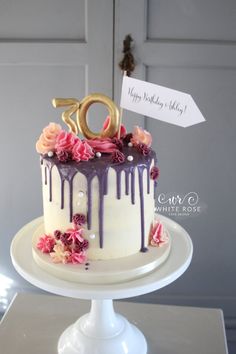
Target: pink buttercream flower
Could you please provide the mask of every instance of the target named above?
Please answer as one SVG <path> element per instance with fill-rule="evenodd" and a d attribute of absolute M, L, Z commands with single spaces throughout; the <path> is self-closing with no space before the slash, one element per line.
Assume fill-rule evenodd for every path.
<path fill-rule="evenodd" d="M 55 239 L 49 235 L 44 235 L 42 236 L 41 236 L 37 244 L 37 248 L 43 252 L 44 253 L 49 253 L 53 250 L 55 243 Z"/>
<path fill-rule="evenodd" d="M 112 140 L 109 138 L 96 138 L 94 139 L 86 140 L 87 143 L 92 147 L 95 152 L 107 153 L 111 153 L 117 150 L 117 148 L 116 144 L 112 143 Z"/>
<path fill-rule="evenodd" d="M 169 242 L 169 237 L 163 225 L 160 221 L 155 221 L 152 226 L 150 233 L 150 242 L 152 246 L 161 246 Z"/>
<path fill-rule="evenodd" d="M 75 144 L 80 140 L 75 134 L 70 132 L 70 133 L 63 130 L 59 133 L 59 134 L 56 139 L 56 143 L 55 147 L 57 152 L 62 151 L 72 152 L 72 150 Z"/>
<path fill-rule="evenodd" d="M 73 146 L 72 153 L 72 159 L 78 162 L 81 161 L 88 161 L 88 160 L 93 158 L 94 157 L 94 153 L 92 147 L 88 144 L 86 140 L 82 141 L 78 140 L 76 144 Z"/>
<path fill-rule="evenodd" d="M 149 148 L 151 145 L 152 141 L 152 137 L 150 133 L 138 126 L 135 126 L 132 134 L 133 134 L 132 138 L 131 139 L 132 144 L 136 146 L 141 143 L 147 145 Z"/>
<path fill-rule="evenodd" d="M 72 243 L 81 242 L 85 241 L 84 240 L 83 236 L 82 238 L 83 230 L 82 228 L 77 228 L 79 229 L 68 229 L 67 228 L 66 233 L 68 236 L 68 241 L 72 241 Z"/>
<path fill-rule="evenodd" d="M 50 255 L 52 259 L 53 263 L 61 263 L 65 264 L 70 262 L 70 256 L 71 252 L 66 249 L 63 245 L 58 243 L 58 244 L 55 245 L 52 252 L 50 252 Z"/>
<path fill-rule="evenodd" d="M 70 262 L 72 262 L 74 264 L 81 264 L 86 262 L 87 258 L 87 257 L 84 251 L 78 252 L 77 252 L 73 250 L 72 251 L 70 254 Z"/>
<path fill-rule="evenodd" d="M 124 125 L 122 124 L 121 123 L 120 132 L 120 138 L 124 137 L 126 134 L 126 129 Z M 103 131 L 107 128 L 110 121 L 110 116 L 107 116 L 107 117 L 103 125 Z M 118 131 L 114 136 L 114 137 L 118 137 Z"/>
<path fill-rule="evenodd" d="M 42 154 L 46 154 L 50 151 L 55 151 L 55 149 L 56 141 L 57 137 L 62 130 L 61 131 L 61 126 L 55 123 L 51 123 L 46 127 L 44 128 L 42 133 L 39 138 L 36 144 L 36 148 L 37 152 Z"/>

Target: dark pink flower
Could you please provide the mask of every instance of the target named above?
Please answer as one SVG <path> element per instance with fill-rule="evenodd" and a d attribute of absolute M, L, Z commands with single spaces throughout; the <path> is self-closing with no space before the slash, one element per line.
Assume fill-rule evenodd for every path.
<path fill-rule="evenodd" d="M 137 145 L 136 146 L 137 149 L 142 155 L 147 156 L 150 152 L 150 148 L 145 144 L 141 144 L 141 143 Z"/>
<path fill-rule="evenodd" d="M 73 146 L 80 140 L 74 133 L 70 133 L 63 130 L 59 133 L 59 134 L 56 139 L 56 143 L 55 147 L 57 152 L 61 151 L 65 151 L 72 152 Z"/>
<path fill-rule="evenodd" d="M 124 125 L 122 124 L 121 123 L 120 132 L 120 138 L 121 138 L 126 135 L 126 129 Z M 103 125 L 103 130 L 105 130 L 107 128 L 110 121 L 110 116 L 107 116 L 107 117 Z M 118 131 L 114 136 L 114 137 L 118 137 Z"/>
<path fill-rule="evenodd" d="M 69 240 L 70 234 L 71 233 L 64 232 L 66 233 L 62 233 L 60 237 L 60 240 L 64 246 L 70 246 L 72 243 L 72 239 L 70 238 Z"/>
<path fill-rule="evenodd" d="M 43 252 L 44 253 L 48 253 L 52 252 L 53 248 L 55 244 L 55 239 L 49 235 L 44 234 L 46 235 L 41 236 L 37 244 L 37 248 Z"/>
<path fill-rule="evenodd" d="M 112 139 L 108 138 L 97 138 L 93 139 L 86 140 L 86 141 L 94 150 L 96 152 L 107 153 L 111 153 L 117 150 L 117 148 L 116 144 L 112 143 Z"/>
<path fill-rule="evenodd" d="M 120 151 L 121 150 L 123 149 L 123 141 L 120 139 L 116 138 L 112 138 L 112 143 L 114 143 Z"/>
<path fill-rule="evenodd" d="M 60 150 L 56 152 L 57 157 L 60 162 L 66 162 L 70 160 L 71 160 L 72 154 L 71 152 L 64 150 Z"/>
<path fill-rule="evenodd" d="M 125 155 L 120 151 L 118 150 L 112 153 L 112 157 L 111 158 L 113 163 L 123 163 L 125 160 Z"/>
<path fill-rule="evenodd" d="M 155 181 L 158 179 L 159 175 L 159 168 L 155 166 L 154 165 L 151 169 L 150 174 L 150 178 Z"/>
<path fill-rule="evenodd" d="M 74 250 L 76 250 L 76 252 L 84 251 L 88 249 L 89 245 L 89 241 L 85 239 L 81 242 L 76 242 L 75 247 L 74 245 Z"/>
<path fill-rule="evenodd" d="M 56 239 L 60 239 L 61 235 L 62 235 L 61 231 L 57 230 L 54 231 L 54 236 Z"/>
<path fill-rule="evenodd" d="M 82 141 L 79 140 L 74 146 L 72 150 L 72 159 L 78 162 L 81 161 L 88 161 L 88 160 L 93 158 L 94 157 L 94 153 L 92 147 L 88 144 L 86 140 Z"/>
<path fill-rule="evenodd" d="M 72 219 L 72 220 L 76 227 L 80 226 L 86 223 L 86 216 L 84 214 L 80 214 L 78 213 L 74 215 Z"/>

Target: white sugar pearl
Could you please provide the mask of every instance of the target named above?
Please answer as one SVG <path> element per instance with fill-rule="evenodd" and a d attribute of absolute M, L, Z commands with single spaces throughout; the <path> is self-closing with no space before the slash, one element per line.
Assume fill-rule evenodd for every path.
<path fill-rule="evenodd" d="M 96 152 L 96 157 L 100 158 L 101 156 L 101 152 Z"/>
<path fill-rule="evenodd" d="M 91 234 L 90 236 L 89 234 L 90 239 L 95 239 L 96 235 L 95 237 L 95 234 Z"/>
<path fill-rule="evenodd" d="M 133 146 L 132 142 L 129 142 L 128 145 L 129 147 L 133 147 Z"/>
<path fill-rule="evenodd" d="M 84 196 L 84 192 L 83 191 L 79 191 L 78 196 L 80 198 L 82 198 Z"/>
<path fill-rule="evenodd" d="M 131 162 L 132 160 L 133 162 L 133 156 L 131 155 L 130 154 L 127 158 L 127 160 Z"/>
<path fill-rule="evenodd" d="M 49 156 L 47 157 L 51 157 L 55 154 L 51 151 L 49 151 L 47 155 Z"/>

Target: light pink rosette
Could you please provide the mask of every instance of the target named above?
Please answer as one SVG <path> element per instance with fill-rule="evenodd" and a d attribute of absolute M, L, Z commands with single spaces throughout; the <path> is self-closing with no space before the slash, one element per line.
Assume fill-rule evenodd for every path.
<path fill-rule="evenodd" d="M 96 152 L 107 153 L 111 153 L 117 150 L 118 150 L 116 144 L 112 143 L 112 140 L 109 138 L 97 138 L 93 139 L 86 140 L 86 141 L 94 150 Z"/>
<path fill-rule="evenodd" d="M 152 246 L 161 246 L 168 243 L 169 241 L 169 239 L 168 234 L 163 225 L 160 221 L 155 221 L 155 222 L 152 226 L 152 228 L 150 234 L 150 242 Z"/>
<path fill-rule="evenodd" d="M 75 144 L 80 140 L 75 134 L 70 132 L 70 133 L 63 130 L 59 133 L 59 134 L 56 139 L 56 143 L 55 147 L 57 152 L 65 151 L 70 152 L 72 152 L 72 150 Z"/>
<path fill-rule="evenodd" d="M 152 141 L 152 137 L 150 133 L 138 126 L 135 126 L 133 131 L 132 134 L 133 135 L 131 139 L 132 144 L 136 146 L 137 145 L 141 143 L 147 145 L 149 148 L 151 145 Z"/>
<path fill-rule="evenodd" d="M 45 235 L 41 236 L 37 244 L 37 248 L 43 252 L 44 253 L 49 253 L 53 250 L 55 243 L 55 239 L 52 237 L 48 235 Z"/>
<path fill-rule="evenodd" d="M 36 144 L 36 149 L 38 153 L 42 154 L 46 154 L 50 151 L 55 151 L 56 140 L 58 135 L 59 135 L 62 130 L 61 131 L 61 126 L 55 123 L 51 123 L 46 127 L 44 128 L 42 133 L 39 138 Z"/>
<path fill-rule="evenodd" d="M 122 123 L 121 125 L 120 130 L 120 138 L 121 138 L 125 136 L 127 132 L 125 127 Z M 110 116 L 107 116 L 107 117 L 103 125 L 103 130 L 105 130 L 107 128 L 110 121 Z M 113 136 L 117 138 L 118 136 L 118 132 Z"/>
<path fill-rule="evenodd" d="M 83 141 L 78 140 L 76 144 L 73 146 L 72 153 L 72 159 L 78 162 L 81 161 L 88 161 L 88 160 L 93 158 L 94 157 L 94 153 L 92 148 L 85 140 Z"/>

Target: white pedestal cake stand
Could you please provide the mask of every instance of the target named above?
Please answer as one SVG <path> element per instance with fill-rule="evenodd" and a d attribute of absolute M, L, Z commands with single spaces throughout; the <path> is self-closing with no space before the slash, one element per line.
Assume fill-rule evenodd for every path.
<path fill-rule="evenodd" d="M 165 263 L 150 273 L 132 281 L 125 282 L 106 285 L 98 285 L 75 283 L 62 280 L 56 278 L 39 268 L 33 259 L 31 241 L 34 232 L 41 222 L 41 218 L 36 219 L 26 225 L 17 233 L 12 242 L 11 249 L 11 256 L 14 267 L 21 276 L 34 285 L 49 292 L 69 297 L 84 299 L 92 299 L 92 303 L 90 312 L 80 318 L 73 324 L 65 330 L 59 339 L 58 346 L 58 354 L 147 354 L 147 344 L 144 335 L 140 332 L 138 328 L 128 322 L 126 318 L 114 312 L 113 305 L 113 299 L 118 299 L 127 298 L 140 295 L 154 291 L 163 287 L 171 283 L 183 274 L 190 264 L 193 249 L 191 240 L 188 234 L 180 225 L 166 217 L 158 215 L 170 233 L 172 240 L 171 252 Z"/>

